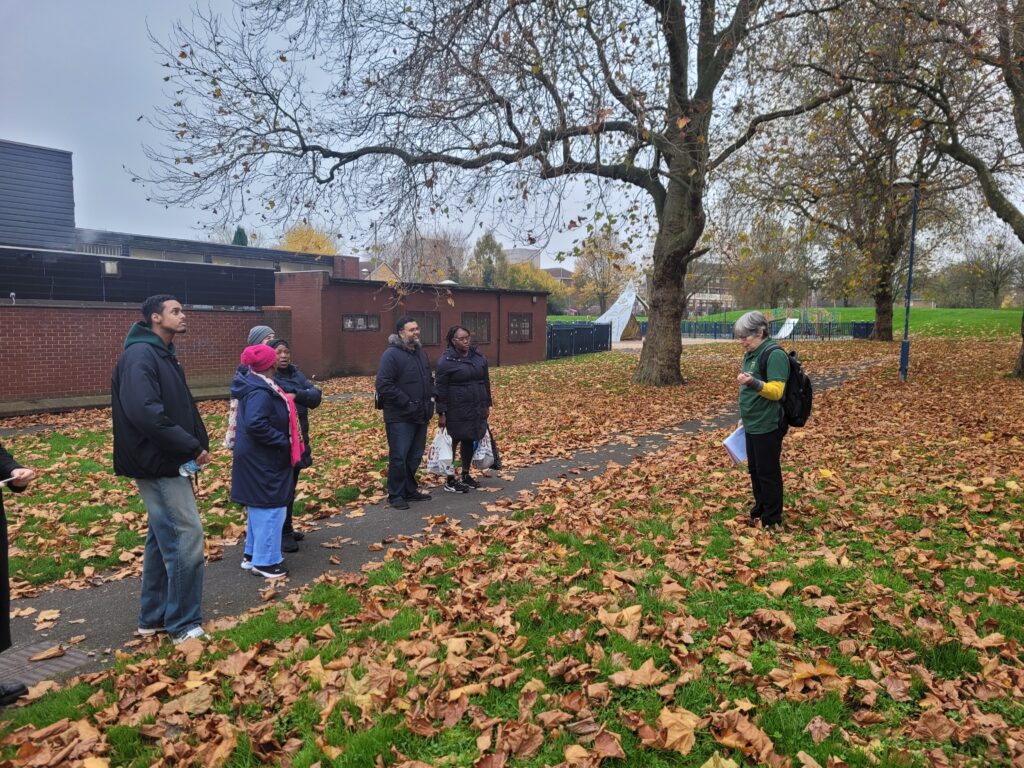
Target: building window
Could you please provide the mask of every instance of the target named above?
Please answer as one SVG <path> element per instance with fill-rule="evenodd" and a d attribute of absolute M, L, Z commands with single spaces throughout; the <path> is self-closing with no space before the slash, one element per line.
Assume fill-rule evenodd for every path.
<path fill-rule="evenodd" d="M 489 343 L 491 339 L 490 328 L 490 313 L 480 312 L 462 312 L 462 325 L 468 329 L 471 335 L 471 341 L 476 344 Z"/>
<path fill-rule="evenodd" d="M 439 345 L 441 343 L 440 322 L 440 313 L 429 311 L 412 311 L 407 314 L 417 321 L 420 329 L 420 340 L 422 345 L 429 346 Z"/>
<path fill-rule="evenodd" d="M 509 342 L 528 342 L 532 341 L 533 313 L 510 313 L 508 317 Z"/>
<path fill-rule="evenodd" d="M 380 331 L 380 317 L 376 314 L 345 314 L 343 317 L 343 331 Z"/>

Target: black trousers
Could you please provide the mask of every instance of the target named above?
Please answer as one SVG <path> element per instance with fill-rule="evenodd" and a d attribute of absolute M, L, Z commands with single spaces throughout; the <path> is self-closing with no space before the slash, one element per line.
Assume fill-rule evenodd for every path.
<path fill-rule="evenodd" d="M 454 442 L 458 447 L 461 464 L 461 474 L 467 476 L 471 474 L 472 464 L 472 459 L 474 452 L 474 440 L 459 440 Z M 454 479 L 454 475 L 450 475 L 448 479 Z"/>
<path fill-rule="evenodd" d="M 781 428 L 768 433 L 753 435 L 745 432 L 748 465 L 755 504 L 752 516 L 761 518 L 763 525 L 774 525 L 782 522 L 783 496 L 783 482 L 781 468 L 781 452 L 783 439 L 785 432 Z"/>
<path fill-rule="evenodd" d="M 293 468 L 293 478 L 291 494 L 289 501 L 286 508 L 286 515 L 282 527 L 282 534 L 288 534 L 294 532 L 293 523 L 293 509 L 297 484 L 301 468 L 297 466 Z"/>

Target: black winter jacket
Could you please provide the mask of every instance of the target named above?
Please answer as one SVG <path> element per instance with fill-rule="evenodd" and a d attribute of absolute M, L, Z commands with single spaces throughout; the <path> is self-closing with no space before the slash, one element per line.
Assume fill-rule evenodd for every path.
<path fill-rule="evenodd" d="M 446 429 L 452 440 L 480 440 L 486 431 L 489 412 L 492 403 L 488 364 L 486 359 L 475 347 L 471 347 L 465 358 L 450 346 L 439 360 L 437 370 L 437 413 L 446 415 Z"/>
<path fill-rule="evenodd" d="M 273 391 L 268 383 L 255 373 L 237 373 L 230 386 L 231 395 L 238 400 L 236 435 L 233 452 L 231 498 L 235 503 L 262 508 L 285 507 L 291 499 L 293 488 L 293 471 L 291 460 L 288 407 L 281 395 Z"/>
<path fill-rule="evenodd" d="M 388 423 L 405 422 L 421 424 L 428 423 L 433 415 L 433 381 L 428 358 L 420 346 L 411 352 L 404 346 L 396 333 L 389 336 L 389 346 L 382 355 L 376 379 L 376 389 L 383 408 L 384 421 Z"/>
<path fill-rule="evenodd" d="M 3 508 L 2 494 L 4 490 L 17 493 L 25 489 L 10 485 L 0 491 L 0 652 L 12 646 L 10 631 L 10 594 L 8 572 L 8 546 L 7 523 Z M 14 470 L 23 467 L 0 445 L 0 480 L 10 477 Z"/>
<path fill-rule="evenodd" d="M 309 427 L 308 410 L 317 408 L 321 404 L 322 398 L 322 392 L 293 364 L 289 364 L 286 370 L 275 369 L 274 380 L 282 390 L 288 393 L 294 394 L 297 416 L 300 424 L 304 446 L 302 458 L 298 467 L 304 468 L 312 465 L 311 449 L 309 438 Z"/>
<path fill-rule="evenodd" d="M 116 474 L 138 479 L 153 479 L 177 476 L 180 466 L 209 448 L 209 441 L 206 430 L 187 384 L 184 372 L 177 360 L 173 344 L 168 346 L 142 321 L 133 325 L 124 343 L 124 350 L 113 372 L 111 390 L 114 470 Z"/>

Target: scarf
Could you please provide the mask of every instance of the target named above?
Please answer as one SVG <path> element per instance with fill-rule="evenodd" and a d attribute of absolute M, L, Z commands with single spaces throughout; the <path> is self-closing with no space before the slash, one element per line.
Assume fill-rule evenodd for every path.
<path fill-rule="evenodd" d="M 297 411 L 294 401 L 278 386 L 274 380 L 260 373 L 253 373 L 264 380 L 276 394 L 284 400 L 288 409 L 289 423 L 290 455 L 290 462 L 293 467 L 300 463 L 304 449 L 297 417 Z"/>

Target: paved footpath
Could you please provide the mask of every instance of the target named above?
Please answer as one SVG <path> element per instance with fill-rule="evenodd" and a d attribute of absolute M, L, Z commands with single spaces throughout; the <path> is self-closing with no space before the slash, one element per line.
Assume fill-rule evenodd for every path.
<path fill-rule="evenodd" d="M 625 464 L 637 457 L 663 449 L 674 435 L 728 427 L 738 419 L 734 405 L 704 420 L 687 421 L 646 435 L 625 435 L 593 450 L 581 451 L 569 459 L 557 458 L 520 469 L 510 481 L 495 476 L 480 478 L 483 486 L 497 491 L 447 494 L 435 488 L 432 501 L 413 503 L 408 511 L 393 510 L 385 505 L 367 505 L 364 517 L 348 518 L 343 515 L 314 521 L 317 530 L 308 530 L 300 552 L 285 557 L 291 575 L 278 589 L 281 598 L 287 591 L 307 584 L 327 570 L 358 571 L 363 564 L 383 558 L 383 551 L 369 551 L 369 545 L 423 533 L 428 516 L 443 515 L 458 521 L 464 529 L 476 526 L 480 518 L 487 517 L 482 505 L 493 504 L 498 498 L 514 498 L 545 480 L 570 473 L 577 478 L 601 474 L 610 462 Z M 137 621 L 139 586 L 138 576 L 83 590 L 56 589 L 31 599 L 14 600 L 12 608 L 35 606 L 37 613 L 11 621 L 14 646 L 0 655 L 0 680 L 16 680 L 29 684 L 103 668 L 113 661 L 113 652 L 132 640 Z M 267 586 L 265 580 L 241 569 L 241 544 L 223 548 L 224 558 L 206 565 L 203 608 L 205 620 L 238 615 L 263 603 L 259 592 Z M 859 371 L 885 361 L 875 360 L 845 368 L 831 375 L 814 377 L 817 391 L 841 385 Z M 54 609 L 61 611 L 54 627 L 39 633 L 33 628 L 39 612 Z M 31 663 L 27 659 L 58 644 L 65 645 L 64 657 Z M 321 544 L 340 537 L 353 540 L 339 548 L 325 548 Z M 68 644 L 73 637 L 85 635 L 77 644 Z M 341 565 L 331 564 L 330 557 L 340 558 Z"/>

